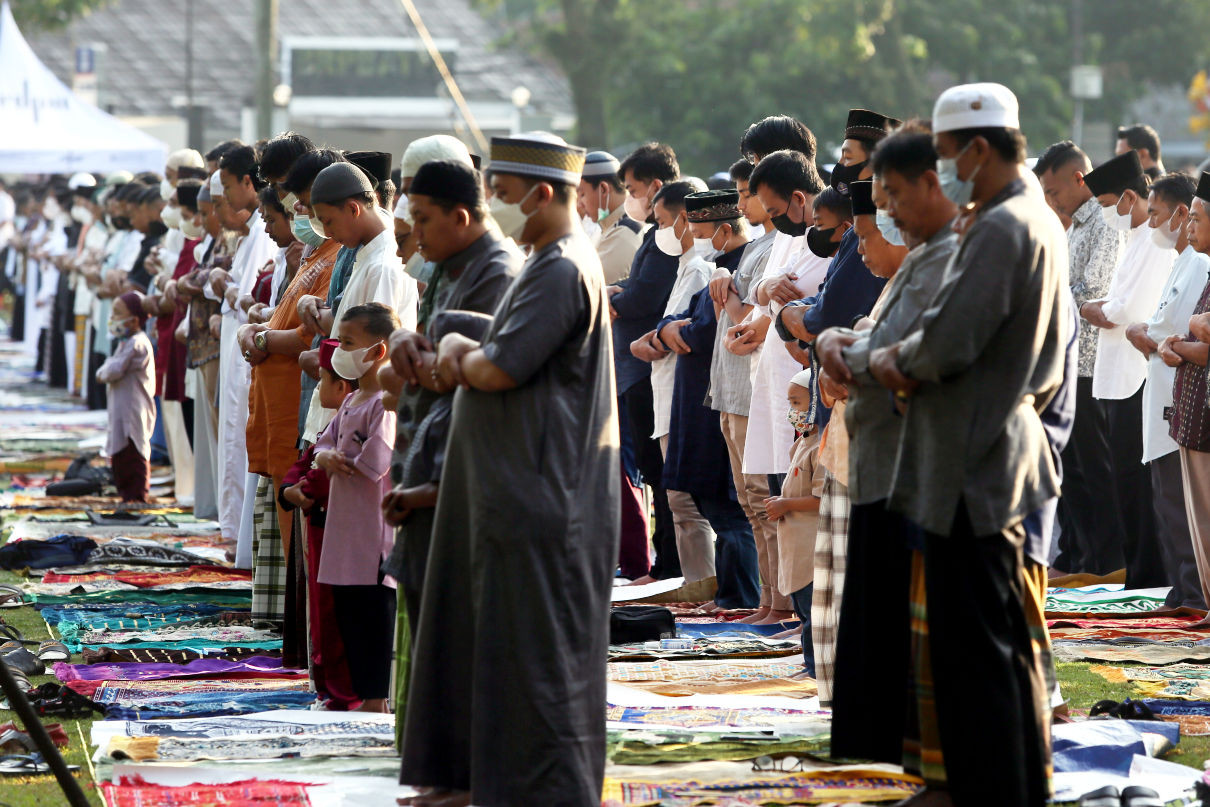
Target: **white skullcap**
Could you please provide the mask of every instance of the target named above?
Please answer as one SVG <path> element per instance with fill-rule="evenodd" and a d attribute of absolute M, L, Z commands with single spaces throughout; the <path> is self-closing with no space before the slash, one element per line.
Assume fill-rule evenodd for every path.
<path fill-rule="evenodd" d="M 427 162 L 438 160 L 448 160 L 462 163 L 473 168 L 469 151 L 464 143 L 456 138 L 448 135 L 433 135 L 418 139 L 409 144 L 402 157 L 401 170 L 401 178 L 414 177 L 420 166 Z"/>
<path fill-rule="evenodd" d="M 169 154 L 167 159 L 166 166 L 171 169 L 177 169 L 182 167 L 195 168 L 205 168 L 205 162 L 201 154 L 197 151 L 193 149 L 180 149 Z"/>
<path fill-rule="evenodd" d="M 404 221 L 411 227 L 412 221 L 409 202 L 407 194 L 401 193 L 398 199 L 393 212 L 394 218 Z"/>
<path fill-rule="evenodd" d="M 801 387 L 805 389 L 809 389 L 812 375 L 811 369 L 803 369 L 798 372 L 790 379 L 790 383 Z"/>
<path fill-rule="evenodd" d="M 220 176 L 220 171 L 216 171 L 209 177 L 209 184 L 211 196 L 216 197 L 223 194 L 223 189 Z"/>
<path fill-rule="evenodd" d="M 92 174 L 84 172 L 80 172 L 71 176 L 68 182 L 68 189 L 73 190 L 81 188 L 88 188 L 95 187 L 97 183 L 96 179 Z"/>
<path fill-rule="evenodd" d="M 1005 86 L 995 83 L 976 83 L 951 87 L 942 93 L 935 104 L 932 121 L 934 133 L 977 128 L 996 128 L 1019 129 L 1019 104 L 1015 95 Z"/>

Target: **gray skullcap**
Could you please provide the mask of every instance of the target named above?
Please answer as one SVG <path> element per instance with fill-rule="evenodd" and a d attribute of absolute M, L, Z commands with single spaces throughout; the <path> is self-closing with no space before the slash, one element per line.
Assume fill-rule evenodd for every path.
<path fill-rule="evenodd" d="M 604 179 L 612 177 L 616 178 L 620 165 L 616 157 L 605 151 L 591 151 L 586 156 L 581 178 L 587 180 L 596 179 Z"/>
<path fill-rule="evenodd" d="M 329 204 L 342 201 L 351 197 L 367 194 L 373 195 L 375 190 L 374 184 L 361 169 L 349 162 L 340 162 L 332 164 L 320 171 L 312 183 L 310 198 L 312 204 L 321 203 Z"/>

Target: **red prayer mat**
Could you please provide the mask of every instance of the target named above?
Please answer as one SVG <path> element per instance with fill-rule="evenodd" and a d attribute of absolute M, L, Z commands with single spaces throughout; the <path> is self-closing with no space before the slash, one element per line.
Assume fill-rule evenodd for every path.
<path fill-rule="evenodd" d="M 276 780 L 247 780 L 219 785 L 194 784 L 181 787 L 168 787 L 147 783 L 139 777 L 124 777 L 121 783 L 103 782 L 100 787 L 108 807 L 176 807 L 221 805 L 225 807 L 265 807 L 269 805 L 295 805 L 306 807 L 311 804 L 307 792 L 307 784 Z"/>
<path fill-rule="evenodd" d="M 233 581 L 252 580 L 252 571 L 215 566 L 196 565 L 179 571 L 169 572 L 150 572 L 124 571 L 111 574 L 106 573 L 70 574 L 47 573 L 43 578 L 43 583 L 79 583 L 112 580 L 144 588 L 177 583 L 189 583 L 202 584 Z"/>

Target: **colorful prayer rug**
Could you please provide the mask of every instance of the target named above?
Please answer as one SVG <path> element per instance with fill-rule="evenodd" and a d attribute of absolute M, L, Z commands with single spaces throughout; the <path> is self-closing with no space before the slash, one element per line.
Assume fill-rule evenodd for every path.
<path fill-rule="evenodd" d="M 645 707 L 620 706 L 609 704 L 606 709 L 606 721 L 639 726 L 674 726 L 690 729 L 711 728 L 761 729 L 814 724 L 826 726 L 830 723 L 830 713 L 774 708 L 749 708 L 739 709 L 697 706 Z"/>
<path fill-rule="evenodd" d="M 620 805 L 649 805 L 653 807 L 675 800 L 678 805 L 716 804 L 728 797 L 741 799 L 740 803 L 764 805 L 878 802 L 902 800 L 911 796 L 921 789 L 923 780 L 908 775 L 858 770 L 812 772 L 795 774 L 771 775 L 767 778 L 749 781 L 653 783 L 605 779 L 602 806 L 613 807 Z"/>
<path fill-rule="evenodd" d="M 609 646 L 609 658 L 610 662 L 649 659 L 755 658 L 769 658 L 790 656 L 802 652 L 800 640 L 777 640 L 757 638 L 750 635 L 746 638 L 699 638 L 693 641 L 692 647 L 683 649 L 661 649 L 661 641 L 642 642 Z"/>
<path fill-rule="evenodd" d="M 1144 644 L 1116 645 L 1103 643 L 1095 644 L 1055 641 L 1053 647 L 1055 660 L 1061 662 L 1087 661 L 1132 662 L 1149 665 L 1165 665 L 1188 661 L 1210 661 L 1210 646 L 1187 647 L 1159 644 Z"/>
<path fill-rule="evenodd" d="M 168 787 L 146 783 L 136 778 L 135 782 L 125 778 L 122 783 L 102 782 L 99 787 L 109 807 L 196 807 L 200 805 L 222 805 L 226 807 L 267 807 L 271 805 L 290 805 L 294 807 L 308 807 L 311 803 L 307 793 L 307 786 L 301 783 L 267 780 L 249 780 L 219 785 L 194 784 L 182 787 Z"/>

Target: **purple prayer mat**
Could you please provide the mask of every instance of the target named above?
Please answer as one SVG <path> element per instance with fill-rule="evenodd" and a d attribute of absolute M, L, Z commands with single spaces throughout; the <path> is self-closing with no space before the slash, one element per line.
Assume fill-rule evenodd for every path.
<path fill-rule="evenodd" d="M 306 670 L 282 668 L 282 658 L 266 656 L 253 656 L 241 661 L 230 661 L 219 659 L 197 659 L 184 664 L 123 662 L 87 665 L 58 662 L 53 665 L 53 673 L 62 682 L 86 680 L 147 680 L 171 678 L 206 677 L 220 675 L 224 677 L 294 677 L 306 674 Z"/>

